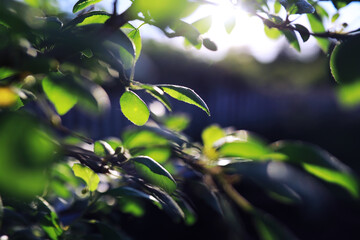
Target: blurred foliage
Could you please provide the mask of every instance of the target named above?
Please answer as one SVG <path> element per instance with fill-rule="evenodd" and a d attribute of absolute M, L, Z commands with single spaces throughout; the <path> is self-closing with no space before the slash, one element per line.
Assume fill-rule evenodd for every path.
<path fill-rule="evenodd" d="M 358 225 L 355 217 L 359 207 L 359 180 L 352 170 L 326 151 L 306 142 L 282 141 L 271 143 L 250 131 L 227 129 L 214 124 L 204 129 L 201 142 L 193 142 L 181 131 L 187 127 L 189 120 L 187 116 L 177 114 L 157 116 L 135 92 L 142 91 L 157 100 L 168 109 L 172 110 L 168 97 L 193 105 L 210 116 L 210 110 L 198 94 L 188 87 L 168 84 L 154 85 L 135 81 L 135 66 L 142 49 L 140 28 L 128 23 L 137 20 L 156 27 L 169 37 L 184 37 L 188 43 L 214 51 L 217 45 L 202 35 L 211 28 L 212 21 L 210 16 L 188 24 L 183 18 L 193 13 L 200 5 L 209 2 L 180 0 L 131 1 L 129 8 L 120 14 L 93 11 L 98 0 L 78 0 L 72 10 L 79 13 L 75 16 L 60 12 L 55 1 L 32 0 L 20 1 L 2 0 L 0 8 L 0 143 L 0 239 L 140 239 L 155 237 L 159 239 L 209 238 L 222 239 L 296 239 L 298 235 L 306 239 L 324 237 L 328 239 L 341 236 L 348 239 Z M 289 20 L 288 15 L 308 14 L 312 31 L 324 30 L 322 20 L 329 16 L 316 2 L 303 0 L 279 0 L 272 14 L 266 0 L 249 1 L 245 0 L 238 3 L 244 4 L 250 13 L 262 19 L 268 30 L 275 28 L 286 37 L 292 46 L 300 51 L 297 31 L 304 42 L 311 36 L 317 37 L 323 50 L 328 51 L 328 38 L 342 41 L 330 58 L 332 73 L 338 82 L 358 82 L 356 64 L 352 61 L 344 65 L 344 55 L 351 54 L 350 48 L 357 52 L 358 30 L 349 33 L 313 32 Z M 126 118 L 139 127 L 130 128 L 120 137 L 93 140 L 62 126 L 62 117 L 75 107 L 93 114 L 101 114 L 110 107 L 109 97 L 104 89 L 104 85 L 121 87 L 119 107 Z M 339 223 L 330 221 L 327 231 L 312 232 L 310 217 L 326 213 L 325 224 L 331 219 L 342 217 L 345 222 L 337 234 L 333 235 L 334 227 Z M 356 105 L 358 92 L 344 84 L 339 93 L 340 98 L 351 104 Z M 223 26 L 230 33 L 235 23 L 230 18 Z M 337 8 L 341 8 L 352 1 L 333 1 Z M 296 212 L 296 217 L 283 217 L 285 211 Z M 285 9 L 286 18 L 278 16 L 280 9 Z M 256 69 L 249 72 L 252 77 Z"/>

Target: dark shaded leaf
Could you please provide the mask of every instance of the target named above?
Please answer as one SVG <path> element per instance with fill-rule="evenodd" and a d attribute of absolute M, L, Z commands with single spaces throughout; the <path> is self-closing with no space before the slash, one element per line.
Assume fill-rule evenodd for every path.
<path fill-rule="evenodd" d="M 295 26 L 301 36 L 301 37 L 303 41 L 304 42 L 305 42 L 309 39 L 310 35 L 310 34 L 307 28 L 302 25 L 298 24 L 295 24 Z"/>
<path fill-rule="evenodd" d="M 204 47 L 205 47 L 210 50 L 213 51 L 217 51 L 217 45 L 212 41 L 208 38 L 204 38 L 203 41 L 203 43 Z"/>

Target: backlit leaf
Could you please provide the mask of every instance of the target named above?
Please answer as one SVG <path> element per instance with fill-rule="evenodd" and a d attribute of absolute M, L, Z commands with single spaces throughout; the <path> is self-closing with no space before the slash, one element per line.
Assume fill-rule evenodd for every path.
<path fill-rule="evenodd" d="M 186 87 L 175 85 L 163 84 L 157 85 L 159 87 L 166 93 L 172 97 L 180 101 L 195 105 L 203 110 L 210 116 L 210 112 L 205 102 L 201 99 L 199 95 L 195 93 L 192 89 Z"/>
<path fill-rule="evenodd" d="M 147 106 L 143 101 L 138 95 L 131 91 L 127 91 L 125 92 L 124 92 L 120 99 L 120 104 L 121 110 L 126 118 L 127 118 L 136 125 L 140 126 L 145 124 L 148 120 L 150 115 L 150 112 Z"/>
<path fill-rule="evenodd" d="M 202 18 L 191 24 L 201 33 L 199 34 L 203 34 L 209 31 L 210 28 L 212 23 L 212 16 L 208 16 L 203 18 Z"/>
<path fill-rule="evenodd" d="M 325 28 L 321 20 L 314 15 L 312 14 L 307 14 L 307 17 L 309 21 L 311 28 L 314 33 L 320 33 L 325 32 Z M 323 38 L 319 38 L 315 37 L 320 47 L 325 53 L 328 52 L 329 46 L 330 44 L 328 39 Z"/>
<path fill-rule="evenodd" d="M 234 15 L 230 16 L 225 22 L 224 25 L 227 33 L 230 34 L 233 30 L 236 24 L 236 17 Z"/>
<path fill-rule="evenodd" d="M 58 114 L 63 115 L 67 113 L 70 109 L 74 107 L 78 100 L 76 95 L 73 94 L 69 92 L 64 88 L 55 84 L 47 77 L 42 80 L 42 86 L 45 93 L 48 98 L 53 104 Z"/>
<path fill-rule="evenodd" d="M 90 191 L 95 191 L 100 181 L 99 176 L 92 170 L 89 167 L 81 165 L 82 164 L 74 164 L 72 168 L 74 172 L 75 176 L 76 176 L 84 180 L 88 187 Z"/>
<path fill-rule="evenodd" d="M 74 5 L 73 9 L 73 13 L 75 13 L 89 6 L 99 2 L 103 0 L 80 0 Z"/>
<path fill-rule="evenodd" d="M 144 179 L 149 182 L 164 189 L 166 192 L 171 193 L 176 190 L 176 183 L 172 176 L 167 171 L 167 170 L 158 163 L 149 157 L 143 156 L 138 156 L 140 157 L 135 157 L 130 159 L 133 164 L 134 164 L 137 174 Z"/>

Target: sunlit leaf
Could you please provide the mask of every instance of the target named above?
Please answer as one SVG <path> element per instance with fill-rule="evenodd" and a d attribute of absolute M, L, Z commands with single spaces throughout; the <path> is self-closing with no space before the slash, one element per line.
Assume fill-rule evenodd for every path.
<path fill-rule="evenodd" d="M 110 17 L 110 15 L 106 13 L 102 12 L 97 12 L 97 14 L 93 13 L 95 12 L 90 12 L 86 18 L 81 22 L 77 24 L 77 26 L 81 26 L 91 24 L 101 24 L 106 22 Z M 80 15 L 83 16 L 85 15 Z"/>
<path fill-rule="evenodd" d="M 360 103 L 360 81 L 358 81 L 351 84 L 342 85 L 337 88 L 337 98 L 340 104 L 344 107 L 348 108 L 352 108 L 357 107 Z"/>
<path fill-rule="evenodd" d="M 74 107 L 78 100 L 76 95 L 70 93 L 64 88 L 55 84 L 47 77 L 42 80 L 42 86 L 45 93 L 49 100 L 53 103 L 55 108 L 58 113 L 58 114 L 63 115 L 67 113 L 70 109 Z"/>
<path fill-rule="evenodd" d="M 360 193 L 359 192 L 359 183 L 357 179 L 352 175 L 348 173 L 345 173 L 337 171 L 314 165 L 308 164 L 304 164 L 304 169 L 310 173 L 318 177 L 323 180 L 331 183 L 336 184 L 346 189 L 353 197 L 358 198 Z"/>
<path fill-rule="evenodd" d="M 200 19 L 193 23 L 191 24 L 201 33 L 199 34 L 203 34 L 209 31 L 210 28 L 212 23 L 212 17 L 211 15 Z"/>
<path fill-rule="evenodd" d="M 175 131 L 182 131 L 187 128 L 190 122 L 190 120 L 189 116 L 182 114 L 175 114 L 177 115 L 172 115 L 168 117 L 164 120 L 164 126 L 165 126 L 169 129 Z"/>
<path fill-rule="evenodd" d="M 140 97 L 133 92 L 131 91 L 127 91 L 125 92 L 124 92 L 120 99 L 120 104 L 121 110 L 123 113 L 125 117 L 126 117 L 132 122 L 136 125 L 140 126 L 145 124 L 148 120 L 150 115 L 150 112 L 147 106 Z"/>
<path fill-rule="evenodd" d="M 75 13 L 85 8 L 101 1 L 103 0 L 79 0 L 74 6 L 72 11 L 74 12 L 72 13 Z"/>
<path fill-rule="evenodd" d="M 176 188 L 176 183 L 172 176 L 168 173 L 164 167 L 163 167 L 158 163 L 152 159 L 148 157 L 144 156 L 138 156 L 140 157 L 135 157 L 130 159 L 133 164 L 134 164 L 136 171 L 139 176 L 143 178 L 147 181 L 155 185 L 160 187 L 166 191 L 170 193 L 172 193 Z"/>
<path fill-rule="evenodd" d="M 115 154 L 115 152 L 113 148 L 112 148 L 110 144 L 105 141 L 101 140 L 94 142 L 94 150 L 95 154 L 101 157 L 106 157 L 106 156 Z"/>
<path fill-rule="evenodd" d="M 271 39 L 277 39 L 282 35 L 281 31 L 275 28 L 270 28 L 266 25 L 264 23 L 264 31 L 267 37 Z"/>
<path fill-rule="evenodd" d="M 74 164 L 72 168 L 74 172 L 75 176 L 76 176 L 84 180 L 88 187 L 90 191 L 95 191 L 97 188 L 100 181 L 99 176 L 92 170 L 89 167 L 81 165 L 82 164 Z"/>
<path fill-rule="evenodd" d="M 331 19 L 331 22 L 335 22 L 339 17 L 340 16 L 339 13 L 337 13 L 333 15 Z"/>
<path fill-rule="evenodd" d="M 245 142 L 239 141 L 237 142 L 232 142 L 223 144 L 218 150 L 221 156 L 226 157 L 237 157 L 253 159 L 263 159 L 261 158 L 271 152 L 265 147 L 265 146 L 251 142 Z"/>
<path fill-rule="evenodd" d="M 131 39 L 134 44 L 135 48 L 135 62 L 137 61 L 140 55 L 142 47 L 141 37 L 140 35 L 140 31 L 138 29 L 134 29 L 136 30 L 133 30 L 127 34 L 130 39 Z"/>
<path fill-rule="evenodd" d="M 210 116 L 210 112 L 206 104 L 200 97 L 200 96 L 195 93 L 192 89 L 186 87 L 175 85 L 161 84 L 156 86 L 160 87 L 165 93 L 166 93 L 172 97 L 180 101 L 195 105 L 203 110 Z"/>
<path fill-rule="evenodd" d="M 148 93 L 159 101 L 170 111 L 172 111 L 171 106 L 171 105 L 165 95 L 165 92 L 160 88 L 156 86 L 150 85 L 142 85 L 143 88 L 147 90 L 145 91 Z"/>
<path fill-rule="evenodd" d="M 217 125 L 211 125 L 204 129 L 201 135 L 203 143 L 205 147 L 212 147 L 214 143 L 218 140 L 222 138 L 226 135 L 223 129 Z"/>
<path fill-rule="evenodd" d="M 274 10 L 276 14 L 280 12 L 281 8 L 281 5 L 279 1 L 277 0 L 275 1 L 274 2 Z"/>
<path fill-rule="evenodd" d="M 231 15 L 224 23 L 225 28 L 227 33 L 230 34 L 233 30 L 236 24 L 236 17 L 233 15 Z"/>
<path fill-rule="evenodd" d="M 323 25 L 322 21 L 314 15 L 312 14 L 307 14 L 307 17 L 309 21 L 311 28 L 314 33 L 318 33 L 325 32 L 325 28 Z M 330 44 L 328 39 L 323 38 L 319 38 L 315 37 L 320 47 L 325 53 L 328 52 L 329 46 Z"/>

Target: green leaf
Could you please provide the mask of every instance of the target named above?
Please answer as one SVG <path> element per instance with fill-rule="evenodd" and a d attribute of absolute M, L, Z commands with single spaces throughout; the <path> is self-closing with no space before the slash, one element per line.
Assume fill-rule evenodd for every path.
<path fill-rule="evenodd" d="M 160 88 L 156 86 L 150 85 L 142 85 L 143 88 L 147 90 L 145 91 L 148 93 L 159 101 L 170 111 L 172 111 L 171 106 L 171 105 L 165 95 L 165 92 Z"/>
<path fill-rule="evenodd" d="M 74 5 L 73 9 L 73 13 L 75 13 L 89 6 L 97 3 L 103 0 L 80 0 Z"/>
<path fill-rule="evenodd" d="M 133 92 L 131 91 L 127 91 L 125 92 L 124 92 L 120 99 L 120 104 L 121 110 L 126 118 L 127 118 L 136 125 L 140 126 L 145 124 L 148 120 L 150 115 L 150 112 L 147 106 L 140 97 Z"/>
<path fill-rule="evenodd" d="M 354 176 L 350 174 L 332 170 L 322 167 L 316 165 L 308 164 L 304 164 L 303 166 L 306 171 L 323 180 L 331 183 L 336 184 L 344 188 L 355 198 L 359 198 L 360 192 L 359 184 L 358 180 Z"/>
<path fill-rule="evenodd" d="M 182 114 L 175 114 L 177 115 L 172 115 L 168 117 L 164 120 L 164 126 L 171 130 L 179 132 L 182 131 L 187 128 L 190 122 L 190 120 L 189 116 Z"/>
<path fill-rule="evenodd" d="M 77 26 L 81 26 L 91 24 L 102 24 L 106 22 L 110 17 L 110 15 L 106 14 L 92 14 L 92 15 L 85 18 L 81 23 L 77 24 Z"/>
<path fill-rule="evenodd" d="M 337 13 L 332 16 L 331 21 L 332 23 L 336 21 L 339 17 L 340 16 L 339 13 Z"/>
<path fill-rule="evenodd" d="M 82 164 L 74 164 L 72 168 L 75 175 L 76 176 L 84 180 L 88 187 L 90 191 L 95 191 L 97 188 L 100 181 L 100 179 L 98 175 L 92 170 L 89 167 L 81 165 Z"/>
<path fill-rule="evenodd" d="M 161 84 L 156 86 L 160 87 L 165 93 L 166 93 L 172 97 L 180 101 L 182 101 L 196 106 L 202 109 L 203 110 L 210 116 L 210 112 L 206 104 L 200 97 L 200 96 L 195 93 L 192 89 L 186 87 L 175 85 Z"/>
<path fill-rule="evenodd" d="M 301 36 L 301 37 L 303 41 L 304 42 L 305 42 L 309 39 L 310 35 L 310 34 L 307 28 L 302 25 L 298 24 L 295 24 L 295 27 L 298 31 Z"/>
<path fill-rule="evenodd" d="M 209 16 L 202 18 L 197 21 L 191 24 L 201 33 L 199 34 L 203 34 L 209 31 L 210 28 L 212 23 L 212 17 L 210 14 Z"/>
<path fill-rule="evenodd" d="M 303 167 L 307 172 L 328 182 L 336 184 L 344 188 L 348 191 L 355 197 L 359 197 L 359 188 L 357 180 L 355 176 L 346 165 L 342 163 L 333 156 L 327 152 L 318 147 L 311 144 L 307 144 L 302 142 L 280 141 L 272 144 L 272 148 L 277 152 L 284 154 L 287 158 L 284 160 L 294 163 Z"/>
<path fill-rule="evenodd" d="M 307 17 L 309 21 L 311 28 L 314 33 L 320 33 L 325 32 L 325 28 L 320 18 L 313 14 L 307 14 Z M 315 37 L 320 47 L 325 53 L 328 52 L 329 46 L 330 44 L 328 39 Z"/>
<path fill-rule="evenodd" d="M 288 41 L 292 47 L 294 47 L 296 50 L 300 52 L 301 51 L 299 43 L 296 35 L 294 31 L 293 30 L 283 29 L 285 30 L 281 30 L 281 31 L 285 36 Z"/>
<path fill-rule="evenodd" d="M 282 35 L 281 31 L 275 28 L 270 28 L 266 25 L 264 23 L 264 31 L 267 37 L 271 39 L 277 39 Z"/>
<path fill-rule="evenodd" d="M 172 176 L 168 173 L 164 167 L 163 167 L 158 163 L 149 157 L 143 156 L 138 156 L 140 157 L 135 157 L 130 159 L 133 164 L 134 164 L 137 174 L 145 180 L 155 185 L 160 187 L 166 191 L 166 192 L 171 193 L 176 190 L 176 183 Z"/>
<path fill-rule="evenodd" d="M 205 147 L 213 147 L 213 144 L 218 140 L 222 138 L 226 135 L 223 129 L 219 127 L 220 126 L 214 124 L 214 125 L 209 126 L 203 130 L 202 134 L 201 135 L 203 143 Z"/>
<path fill-rule="evenodd" d="M 134 29 L 136 30 L 133 30 L 127 34 L 128 36 L 132 41 L 135 47 L 135 62 L 137 61 L 140 55 L 142 47 L 141 37 L 140 35 L 140 31 L 138 29 Z"/>
<path fill-rule="evenodd" d="M 217 51 L 217 45 L 212 41 L 208 38 L 204 38 L 203 41 L 203 43 L 204 47 L 205 47 L 210 50 L 213 51 Z"/>
<path fill-rule="evenodd" d="M 353 108 L 359 106 L 360 102 L 360 81 L 356 81 L 356 82 L 350 84 L 342 85 L 337 88 L 337 98 L 340 104 L 344 107 L 349 108 Z"/>
<path fill-rule="evenodd" d="M 26 114 L 12 113 L 2 113 L 0 116 L 0 189 L 2 196 L 12 196 L 20 199 L 31 198 L 43 192 L 45 186 L 49 180 L 46 171 L 51 165 L 54 158 L 54 152 L 58 150 L 55 144 L 57 140 L 54 135 L 47 131 L 45 127 L 41 125 L 39 121 Z"/>
<path fill-rule="evenodd" d="M 114 155 L 115 153 L 114 149 L 112 148 L 110 144 L 105 141 L 99 140 L 94 143 L 94 153 L 99 156 L 101 157 L 105 157 L 110 155 Z"/>
<path fill-rule="evenodd" d="M 279 1 L 277 0 L 274 2 L 274 10 L 276 14 L 280 12 L 281 8 L 281 5 Z"/>
<path fill-rule="evenodd" d="M 349 84 L 354 83 L 360 81 L 360 72 L 359 63 L 357 60 L 360 54 L 360 35 L 351 38 L 347 40 L 336 46 L 331 54 L 330 61 L 330 66 L 331 72 L 334 78 L 338 83 L 345 84 Z"/>
<path fill-rule="evenodd" d="M 224 23 L 225 28 L 227 33 L 230 34 L 233 30 L 236 24 L 236 17 L 233 15 L 231 15 Z"/>
<path fill-rule="evenodd" d="M 266 148 L 266 147 L 259 144 L 257 144 L 253 142 L 243 142 L 239 141 L 237 142 L 231 142 L 223 144 L 218 150 L 221 156 L 226 157 L 236 157 L 252 159 L 261 159 L 265 156 L 271 152 Z"/>
<path fill-rule="evenodd" d="M 45 93 L 48 99 L 53 103 L 56 110 L 58 114 L 63 115 L 67 113 L 68 111 L 74 107 L 78 100 L 76 95 L 70 93 L 64 88 L 53 83 L 50 79 L 50 78 L 47 77 L 42 80 L 42 86 Z"/>

